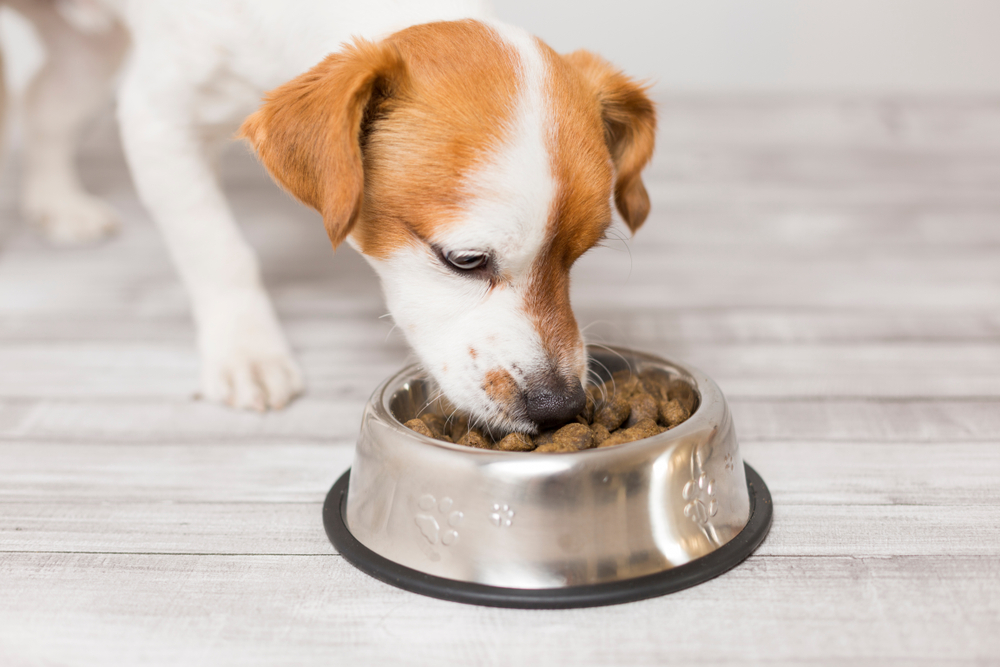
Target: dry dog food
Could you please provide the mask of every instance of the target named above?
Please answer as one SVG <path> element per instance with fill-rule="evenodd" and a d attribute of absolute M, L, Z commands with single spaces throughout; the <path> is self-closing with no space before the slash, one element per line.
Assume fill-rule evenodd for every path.
<path fill-rule="evenodd" d="M 428 412 L 406 422 L 405 426 L 428 437 L 481 449 L 522 452 L 557 453 L 618 445 L 657 435 L 686 421 L 697 407 L 697 395 L 688 383 L 655 370 L 648 370 L 635 375 L 627 370 L 616 373 L 602 385 L 589 385 L 586 390 L 587 398 L 585 408 L 574 421 L 555 429 L 546 430 L 534 436 L 522 433 L 511 433 L 495 441 L 489 434 L 471 425 L 466 415 L 456 415 L 447 419 L 439 413 Z"/>

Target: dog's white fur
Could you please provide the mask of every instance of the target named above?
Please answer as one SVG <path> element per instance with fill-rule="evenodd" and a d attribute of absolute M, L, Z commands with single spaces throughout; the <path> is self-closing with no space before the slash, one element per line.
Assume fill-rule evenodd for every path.
<path fill-rule="evenodd" d="M 546 242 L 546 226 L 557 190 L 547 150 L 557 123 L 543 90 L 547 66 L 535 40 L 522 31 L 494 22 L 486 2 L 451 0 L 332 2 L 328 0 L 57 0 L 7 0 L 36 23 L 49 51 L 49 61 L 29 95 L 29 154 L 24 207 L 55 241 L 89 241 L 111 232 L 117 222 L 111 209 L 81 189 L 72 168 L 73 133 L 118 65 L 128 33 L 134 47 L 119 90 L 119 119 L 126 154 L 139 194 L 160 227 L 192 301 L 202 361 L 203 396 L 241 408 L 281 408 L 303 389 L 303 378 L 262 285 L 256 257 L 239 230 L 218 183 L 213 159 L 245 118 L 258 107 L 263 93 L 303 73 L 356 36 L 376 40 L 409 25 L 471 17 L 487 23 L 519 58 L 519 94 L 509 139 L 479 170 L 457 185 L 470 194 L 462 223 L 445 227 L 427 241 L 447 250 L 486 250 L 501 260 L 506 279 L 498 290 L 448 271 L 424 246 L 406 246 L 388 258 L 367 257 L 381 278 L 390 312 L 451 401 L 482 419 L 509 429 L 532 430 L 524 414 L 508 411 L 483 390 L 483 373 L 500 367 L 522 387 L 529 374 L 546 372 L 547 358 L 535 324 L 525 315 L 524 297 L 531 270 Z M 586 373 L 582 341 L 578 340 L 568 363 L 578 378 Z"/>

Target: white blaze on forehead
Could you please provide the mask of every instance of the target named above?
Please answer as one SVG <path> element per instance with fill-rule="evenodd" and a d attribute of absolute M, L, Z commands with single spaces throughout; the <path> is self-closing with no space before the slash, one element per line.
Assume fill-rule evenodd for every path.
<path fill-rule="evenodd" d="M 549 138 L 554 123 L 545 94 L 546 65 L 535 39 L 523 30 L 494 23 L 491 27 L 517 58 L 519 84 L 518 97 L 501 145 L 486 147 L 490 155 L 473 173 L 466 175 L 463 188 L 467 202 L 463 219 L 444 230 L 431 240 L 448 250 L 481 250 L 493 252 L 503 273 L 515 280 L 527 272 L 545 243 L 549 218 L 557 191 L 549 153 Z"/>

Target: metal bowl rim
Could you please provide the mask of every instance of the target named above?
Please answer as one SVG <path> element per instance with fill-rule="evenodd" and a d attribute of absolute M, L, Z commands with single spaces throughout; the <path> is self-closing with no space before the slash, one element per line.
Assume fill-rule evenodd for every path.
<path fill-rule="evenodd" d="M 699 395 L 699 404 L 694 412 L 685 422 L 660 434 L 632 442 L 605 448 L 593 448 L 571 452 L 548 452 L 541 455 L 582 456 L 609 455 L 614 452 L 646 445 L 660 445 L 667 440 L 680 439 L 705 426 L 704 422 L 710 422 L 708 398 L 717 398 L 722 405 L 726 403 L 720 388 L 707 374 L 693 366 L 672 361 L 651 353 L 617 346 L 602 345 L 598 346 L 588 345 L 587 350 L 609 351 L 622 356 L 626 355 L 662 366 L 672 367 L 692 380 Z M 385 380 L 375 389 L 368 403 L 375 417 L 398 433 L 435 448 L 460 455 L 479 456 L 503 456 L 516 459 L 536 460 L 540 453 L 480 449 L 434 439 L 407 428 L 392 412 L 389 403 L 393 395 L 407 382 L 427 375 L 420 365 L 415 363 L 405 367 Z"/>

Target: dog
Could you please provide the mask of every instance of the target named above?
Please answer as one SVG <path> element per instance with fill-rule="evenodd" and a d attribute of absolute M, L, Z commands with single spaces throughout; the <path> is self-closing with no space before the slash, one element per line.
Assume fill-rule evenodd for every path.
<path fill-rule="evenodd" d="M 249 143 L 278 185 L 320 213 L 334 249 L 345 241 L 358 250 L 380 276 L 389 312 L 450 403 L 496 430 L 533 432 L 569 420 L 583 408 L 587 363 L 582 337 L 569 302 L 570 267 L 608 230 L 614 207 L 633 233 L 647 217 L 650 203 L 640 176 L 654 148 L 656 116 L 645 87 L 587 51 L 561 56 L 527 32 L 497 21 L 483 2 L 454 0 L 335 2 L 316 0 L 108 1 L 101 4 L 123 24 L 133 44 L 118 94 L 118 116 L 125 152 L 139 195 L 161 229 L 191 299 L 201 356 L 203 396 L 240 408 L 281 408 L 303 389 L 303 380 L 262 284 L 255 255 L 239 231 L 217 181 L 212 158 L 235 134 Z"/>

